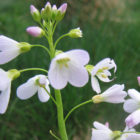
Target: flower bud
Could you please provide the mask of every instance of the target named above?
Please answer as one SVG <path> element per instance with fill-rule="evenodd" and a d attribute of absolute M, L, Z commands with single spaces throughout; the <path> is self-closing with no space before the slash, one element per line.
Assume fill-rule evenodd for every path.
<path fill-rule="evenodd" d="M 26 29 L 27 33 L 31 35 L 32 36 L 36 37 L 40 37 L 44 36 L 45 33 L 44 33 L 43 29 L 39 28 L 41 27 L 36 26 L 32 26 L 30 27 L 29 27 Z"/>
<path fill-rule="evenodd" d="M 44 20 L 50 20 L 52 15 L 52 10 L 51 5 L 48 1 L 47 4 L 46 3 L 45 8 L 42 8 L 41 13 L 41 15 Z"/>
<path fill-rule="evenodd" d="M 52 10 L 52 19 L 55 20 L 57 15 L 57 11 L 58 13 L 56 5 L 53 5 Z"/>
<path fill-rule="evenodd" d="M 12 69 L 7 72 L 8 73 L 8 77 L 13 80 L 19 77 L 20 75 L 20 71 L 19 71 L 16 69 Z"/>
<path fill-rule="evenodd" d="M 67 3 L 65 3 L 61 5 L 58 10 L 62 13 L 60 14 L 65 14 L 67 7 Z"/>
<path fill-rule="evenodd" d="M 82 37 L 82 30 L 81 32 L 80 28 L 78 28 L 70 30 L 69 34 L 68 32 L 69 37 L 73 38 L 77 38 Z"/>
<path fill-rule="evenodd" d="M 31 5 L 30 7 L 30 11 L 33 18 L 36 22 L 40 22 L 41 21 L 41 17 L 40 13 L 38 9 L 36 9 L 34 5 Z"/>
<path fill-rule="evenodd" d="M 137 77 L 137 78 L 139 86 L 140 86 L 140 76 Z"/>
<path fill-rule="evenodd" d="M 20 42 L 18 45 L 18 46 L 20 49 L 20 53 L 22 53 L 26 52 L 30 50 L 32 46 L 28 43 L 26 42 Z"/>

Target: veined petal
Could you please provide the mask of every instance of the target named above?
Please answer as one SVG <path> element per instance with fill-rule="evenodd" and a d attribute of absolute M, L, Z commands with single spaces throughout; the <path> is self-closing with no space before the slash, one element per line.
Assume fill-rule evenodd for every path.
<path fill-rule="evenodd" d="M 20 53 L 19 48 L 14 48 L 12 49 L 11 49 L 0 52 L 0 64 L 4 64 L 7 63 L 18 56 Z"/>
<path fill-rule="evenodd" d="M 123 107 L 126 112 L 131 113 L 135 111 L 140 108 L 140 102 L 135 101 L 137 100 L 131 99 L 129 99 L 125 101 Z"/>
<path fill-rule="evenodd" d="M 16 49 L 17 47 L 18 42 L 12 39 L 2 35 L 0 35 L 0 51 L 4 51 L 10 49 Z"/>
<path fill-rule="evenodd" d="M 0 95 L 0 114 L 4 114 L 6 112 L 9 102 L 10 96 L 11 84 L 7 87 L 8 88 L 3 91 L 2 92 Z"/>
<path fill-rule="evenodd" d="M 87 51 L 78 49 L 74 49 L 76 50 L 67 51 L 66 53 L 71 59 L 84 66 L 84 65 L 88 64 L 90 57 L 89 59 L 89 55 Z"/>
<path fill-rule="evenodd" d="M 43 88 L 39 87 L 38 88 L 38 97 L 41 102 L 47 102 L 49 100 L 50 96 L 48 94 Z M 48 92 L 50 92 L 49 90 Z"/>
<path fill-rule="evenodd" d="M 60 68 L 58 65 L 59 64 L 56 64 L 55 60 L 52 60 L 52 62 L 48 73 L 48 77 L 51 84 L 55 89 L 62 89 L 66 86 L 68 79 L 68 69 L 65 67 Z"/>
<path fill-rule="evenodd" d="M 97 92 L 97 93 L 101 93 L 101 91 L 99 83 L 96 77 L 92 76 L 91 79 L 91 83 L 93 90 Z"/>
<path fill-rule="evenodd" d="M 34 77 L 30 79 L 25 83 L 21 85 L 17 88 L 17 94 L 18 98 L 22 99 L 23 100 L 27 99 L 31 97 L 36 93 L 38 88 L 35 84 L 35 78 L 37 77 Z"/>
<path fill-rule="evenodd" d="M 140 94 L 137 90 L 133 89 L 129 89 L 128 92 L 129 96 L 133 99 L 139 102 L 140 102 Z"/>
<path fill-rule="evenodd" d="M 68 80 L 73 86 L 80 87 L 84 86 L 88 81 L 88 79 L 89 79 L 87 70 L 82 66 L 77 64 L 74 64 L 74 62 L 71 62 L 71 64 L 69 64 L 69 69 L 68 73 L 69 71 L 69 76 Z"/>

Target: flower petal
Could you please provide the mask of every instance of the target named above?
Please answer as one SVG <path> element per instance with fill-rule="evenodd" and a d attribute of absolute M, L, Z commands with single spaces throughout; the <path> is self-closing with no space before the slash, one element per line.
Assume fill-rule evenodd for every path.
<path fill-rule="evenodd" d="M 79 64 L 83 65 L 83 66 L 87 64 L 88 64 L 90 57 L 89 59 L 89 55 L 87 51 L 78 49 L 74 49 L 76 50 L 67 51 L 66 53 L 68 56 Z"/>
<path fill-rule="evenodd" d="M 47 102 L 49 100 L 50 96 L 48 94 L 43 88 L 39 87 L 38 90 L 38 97 L 41 102 Z M 48 92 L 50 92 L 49 90 Z"/>
<path fill-rule="evenodd" d="M 15 49 L 11 49 L 0 52 L 0 64 L 4 64 L 8 62 L 17 57 L 20 53 L 18 48 L 13 48 Z"/>
<path fill-rule="evenodd" d="M 61 68 L 56 64 L 55 60 L 56 59 L 52 60 L 48 74 L 48 77 L 51 85 L 56 89 L 62 89 L 67 85 L 68 77 L 68 72 L 66 71 L 68 71 L 66 67 Z"/>
<path fill-rule="evenodd" d="M 137 90 L 133 89 L 129 89 L 128 92 L 129 96 L 135 100 L 140 102 L 140 94 Z"/>
<path fill-rule="evenodd" d="M 71 62 L 71 64 L 69 64 L 69 72 L 68 70 L 69 78 L 68 79 L 69 83 L 73 85 L 74 86 L 78 87 L 82 87 L 88 82 L 88 78 L 89 79 L 87 70 L 82 66 L 77 64 L 77 65 L 73 63 L 75 62 Z"/>
<path fill-rule="evenodd" d="M 0 114 L 4 114 L 6 112 L 8 105 L 10 97 L 11 83 L 7 88 L 6 90 L 2 91 L 2 93 L 0 95 Z"/>
<path fill-rule="evenodd" d="M 23 100 L 27 99 L 33 96 L 37 91 L 37 86 L 35 84 L 35 77 L 34 77 L 30 79 L 25 83 L 21 85 L 17 88 L 17 94 L 18 98 L 22 99 Z"/>
<path fill-rule="evenodd" d="M 105 73 L 100 73 L 98 74 L 97 75 L 97 76 L 101 81 L 106 82 L 110 82 L 114 79 L 111 80 L 107 77 L 105 75 L 105 77 L 101 75 Z"/>
<path fill-rule="evenodd" d="M 129 99 L 125 101 L 123 107 L 126 112 L 131 113 L 135 111 L 139 108 L 140 108 L 140 106 L 139 102 L 135 101 L 137 100 L 131 99 Z"/>
<path fill-rule="evenodd" d="M 93 126 L 98 130 L 105 130 L 112 131 L 105 125 L 103 125 L 103 124 L 96 121 L 93 123 Z"/>
<path fill-rule="evenodd" d="M 99 83 L 96 77 L 92 76 L 91 79 L 91 83 L 93 90 L 97 92 L 97 93 L 101 93 L 101 91 Z"/>
<path fill-rule="evenodd" d="M 4 70 L 0 69 L 0 90 L 3 91 L 6 89 L 11 81 L 11 80 L 12 79 L 8 78 L 7 74 Z"/>
<path fill-rule="evenodd" d="M 12 39 L 2 35 L 0 35 L 0 51 L 4 51 L 10 49 L 16 49 L 17 47 L 18 42 Z"/>

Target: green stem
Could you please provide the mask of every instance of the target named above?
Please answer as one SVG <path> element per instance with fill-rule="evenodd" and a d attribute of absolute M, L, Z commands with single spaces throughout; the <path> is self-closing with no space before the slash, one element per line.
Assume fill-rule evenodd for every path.
<path fill-rule="evenodd" d="M 55 49 L 59 41 L 63 38 L 68 36 L 68 32 L 67 34 L 65 34 L 59 37 L 56 41 L 54 45 L 54 47 Z"/>
<path fill-rule="evenodd" d="M 31 45 L 31 47 L 40 47 L 44 49 L 46 50 L 44 51 L 47 51 L 50 55 L 50 52 L 48 48 L 44 46 L 39 44 L 34 44 L 36 45 Z"/>
<path fill-rule="evenodd" d="M 43 85 L 43 87 L 44 89 L 53 101 L 56 105 L 57 105 L 57 104 L 54 98 L 53 97 Z"/>
<path fill-rule="evenodd" d="M 21 72 L 32 71 L 41 71 L 47 73 L 48 73 L 48 71 L 44 69 L 40 68 L 27 68 L 25 69 L 19 70 L 19 72 L 23 73 Z"/>
<path fill-rule="evenodd" d="M 60 140 L 62 140 L 58 137 L 50 130 L 50 133 L 55 139 Z"/>
<path fill-rule="evenodd" d="M 64 120 L 65 120 L 65 123 L 66 121 L 73 111 L 82 106 L 89 103 L 93 102 L 93 100 L 90 100 L 86 101 L 74 107 L 69 111 Z"/>
<path fill-rule="evenodd" d="M 140 134 L 140 132 L 132 131 L 125 131 L 127 132 L 122 132 L 122 134 L 132 133 L 139 134 Z"/>
<path fill-rule="evenodd" d="M 63 106 L 62 101 L 61 94 L 60 90 L 55 90 L 55 96 L 57 104 L 57 109 L 58 121 L 59 133 L 60 131 L 61 140 L 68 140 L 68 136 L 67 135 L 65 123 L 64 119 L 63 110 Z"/>

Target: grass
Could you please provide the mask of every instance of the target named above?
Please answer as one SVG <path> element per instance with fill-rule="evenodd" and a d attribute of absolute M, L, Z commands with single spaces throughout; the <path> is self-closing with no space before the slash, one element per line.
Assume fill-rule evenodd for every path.
<path fill-rule="evenodd" d="M 137 0 L 133 4 L 129 5 L 122 21 L 118 22 L 107 20 L 100 22 L 96 21 L 85 22 L 81 23 L 80 21 L 85 19 L 78 19 L 78 14 L 75 12 L 75 17 L 67 18 L 58 26 L 55 38 L 61 34 L 69 31 L 69 29 L 74 28 L 80 25 L 84 34 L 82 39 L 74 39 L 67 38 L 58 44 L 58 49 L 67 50 L 77 48 L 82 48 L 88 51 L 91 59 L 90 63 L 94 65 L 103 58 L 109 57 L 115 60 L 118 68 L 115 81 L 111 83 L 101 83 L 102 92 L 110 86 L 116 83 L 125 84 L 126 90 L 130 88 L 134 88 L 138 89 L 138 86 L 136 78 L 139 74 L 140 65 L 138 65 L 140 61 L 140 50 L 139 43 L 140 33 L 139 24 L 140 22 L 138 16 L 140 14 L 140 10 L 138 6 L 140 2 Z M 36 72 L 28 72 L 12 83 L 12 90 L 10 103 L 6 114 L 0 116 L 0 139 L 21 140 L 29 139 L 32 140 L 50 140 L 54 139 L 49 134 L 50 129 L 57 133 L 56 107 L 51 100 L 44 104 L 39 102 L 36 96 L 26 101 L 20 101 L 16 96 L 16 88 L 30 77 L 38 73 Z M 111 122 L 110 126 L 114 129 L 124 129 L 124 120 L 127 115 L 123 110 L 121 105 L 115 105 L 102 103 L 98 105 L 90 104 L 85 106 L 74 112 L 67 122 L 67 127 L 70 139 L 72 139 L 72 135 L 81 135 L 81 131 L 85 131 L 85 134 L 89 127 L 92 127 L 92 122 L 96 120 L 103 123 L 107 121 Z M 29 5 L 36 2 L 32 1 L 6 0 L 0 3 L 0 33 L 10 37 L 18 41 L 26 41 L 34 44 L 38 43 L 46 45 L 45 39 L 35 39 L 26 34 L 25 30 L 27 26 L 35 25 L 29 13 Z M 20 56 L 8 64 L 0 66 L 6 70 L 13 68 L 23 69 L 29 67 L 36 67 L 49 68 L 49 58 L 41 48 L 34 48 L 33 50 Z M 65 114 L 74 106 L 82 102 L 91 98 L 95 94 L 92 90 L 90 82 L 83 88 L 76 88 L 68 85 L 66 89 L 62 90 L 62 95 L 63 97 Z M 120 122 L 122 122 L 120 126 Z"/>

